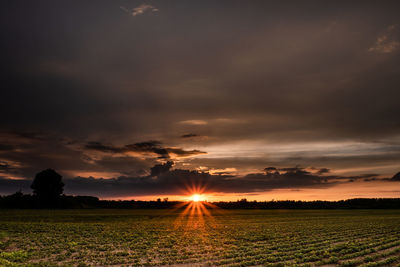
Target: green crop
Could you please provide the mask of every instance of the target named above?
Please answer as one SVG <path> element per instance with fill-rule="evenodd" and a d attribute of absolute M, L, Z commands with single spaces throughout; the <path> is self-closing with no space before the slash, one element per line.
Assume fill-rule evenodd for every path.
<path fill-rule="evenodd" d="M 192 265 L 201 266 L 398 266 L 400 262 L 400 210 L 210 210 L 211 216 L 195 214 L 182 216 L 181 210 L 109 210 L 0 210 L 0 266 L 94 266 L 116 265 L 122 266 Z"/>

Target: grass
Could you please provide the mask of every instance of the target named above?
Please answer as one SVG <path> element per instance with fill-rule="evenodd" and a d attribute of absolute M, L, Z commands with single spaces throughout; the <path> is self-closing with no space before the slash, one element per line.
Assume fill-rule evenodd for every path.
<path fill-rule="evenodd" d="M 400 266 L 400 210 L 211 210 L 211 216 L 195 214 L 182 216 L 181 211 L 161 210 L 0 210 L 0 266 L 53 266 L 57 264 L 66 266 L 117 265 L 142 266 L 182 264 L 205 266 L 225 265 L 239 266 Z"/>

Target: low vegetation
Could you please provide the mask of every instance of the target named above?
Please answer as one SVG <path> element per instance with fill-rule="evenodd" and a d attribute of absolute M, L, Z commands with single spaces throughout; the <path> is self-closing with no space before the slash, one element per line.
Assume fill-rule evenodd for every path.
<path fill-rule="evenodd" d="M 218 209 L 210 210 L 211 216 L 204 214 L 183 214 L 181 210 L 137 210 L 95 209 L 93 210 L 0 210 L 0 266 L 52 266 L 56 264 L 81 266 L 92 265 L 118 265 L 141 266 L 182 264 L 204 266 L 254 266 L 258 265 L 267 266 L 399 266 L 400 258 L 400 210 L 226 210 Z"/>

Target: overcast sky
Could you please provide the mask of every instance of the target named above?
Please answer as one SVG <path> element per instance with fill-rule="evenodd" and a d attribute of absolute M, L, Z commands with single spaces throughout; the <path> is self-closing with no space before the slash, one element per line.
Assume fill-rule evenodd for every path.
<path fill-rule="evenodd" d="M 0 141 L 0 194 L 8 194 L 20 189 L 27 193 L 35 173 L 51 167 L 62 175 L 66 182 L 65 192 L 69 194 L 88 194 L 106 198 L 136 198 L 163 195 L 175 196 L 184 195 L 186 186 L 200 185 L 216 196 L 251 196 L 255 199 L 287 198 L 300 199 L 338 199 L 352 197 L 400 197 L 400 177 L 393 176 L 400 171 L 400 3 L 396 1 L 206 1 L 144 1 L 118 0 L 74 1 L 14 1 L 3 2 L 0 11 L 1 54 Z"/>

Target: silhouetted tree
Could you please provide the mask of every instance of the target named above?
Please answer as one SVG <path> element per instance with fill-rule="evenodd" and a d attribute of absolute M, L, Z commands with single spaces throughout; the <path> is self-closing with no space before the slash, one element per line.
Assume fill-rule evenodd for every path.
<path fill-rule="evenodd" d="M 62 181 L 62 176 L 52 169 L 48 169 L 37 173 L 31 186 L 32 190 L 33 188 L 33 193 L 38 197 L 39 201 L 41 207 L 56 207 L 60 196 L 63 192 L 64 183 Z"/>

